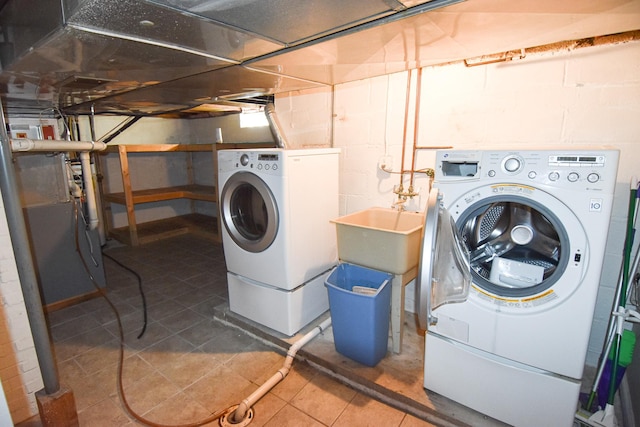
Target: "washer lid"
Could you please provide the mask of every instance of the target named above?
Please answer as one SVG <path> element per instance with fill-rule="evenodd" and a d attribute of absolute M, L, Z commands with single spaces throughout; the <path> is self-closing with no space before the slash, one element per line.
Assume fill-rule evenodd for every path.
<path fill-rule="evenodd" d="M 416 284 L 418 292 L 418 317 L 421 328 L 426 329 L 428 324 L 435 324 L 438 319 L 431 312 L 445 303 L 464 302 L 468 298 L 471 282 L 469 254 L 462 242 L 456 225 L 449 213 L 441 204 L 442 196 L 435 187 L 430 192 L 425 213 L 422 247 Z"/>

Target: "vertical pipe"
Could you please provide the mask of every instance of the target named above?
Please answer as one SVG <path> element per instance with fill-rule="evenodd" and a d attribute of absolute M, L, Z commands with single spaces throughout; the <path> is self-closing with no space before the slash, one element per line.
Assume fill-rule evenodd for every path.
<path fill-rule="evenodd" d="M 89 152 L 84 151 L 79 153 L 80 158 L 85 194 L 86 204 L 90 230 L 95 230 L 98 225 L 98 216 L 96 196 L 94 189 L 90 158 Z"/>
<path fill-rule="evenodd" d="M 419 118 L 420 114 L 421 94 L 422 68 L 418 68 L 417 72 L 418 72 L 416 79 L 416 95 L 415 108 L 414 131 L 414 137 L 412 149 L 412 159 L 410 177 L 410 187 L 413 191 L 414 176 L 415 170 L 416 153 L 418 144 L 419 128 Z"/>
<path fill-rule="evenodd" d="M 404 188 L 403 187 L 403 179 L 405 170 L 404 168 L 405 162 L 406 142 L 407 144 L 408 119 L 410 107 L 411 80 L 412 75 L 412 71 L 411 69 L 407 71 L 407 82 L 405 102 L 404 120 L 403 127 L 403 135 L 401 156 L 400 179 L 400 189 Z M 400 195 L 397 196 L 400 197 Z"/>
<path fill-rule="evenodd" d="M 43 378 L 45 392 L 49 395 L 58 392 L 60 388 L 58 375 L 52 351 L 38 286 L 25 223 L 13 164 L 3 109 L 0 104 L 0 122 L 2 129 L 0 129 L 0 186 L 11 239 L 21 286 L 41 373 Z"/>
<path fill-rule="evenodd" d="M 626 237 L 624 248 L 622 274 L 622 285 L 618 303 L 618 307 L 616 311 L 623 312 L 626 306 L 626 302 L 627 291 L 630 273 L 629 269 L 630 265 L 631 255 L 633 249 L 635 209 L 638 187 L 638 181 L 634 176 L 631 181 L 630 189 Z M 624 318 L 617 318 L 617 328 L 615 338 L 609 387 L 607 404 L 613 405 L 616 391 L 616 380 L 617 376 Z"/>
<path fill-rule="evenodd" d="M 95 126 L 95 115 L 94 104 L 92 104 L 91 107 L 91 113 L 89 118 L 90 120 L 90 129 L 91 141 L 94 142 L 96 141 Z M 78 132 L 78 139 L 80 139 L 79 130 Z M 77 119 L 76 122 L 77 124 Z"/>

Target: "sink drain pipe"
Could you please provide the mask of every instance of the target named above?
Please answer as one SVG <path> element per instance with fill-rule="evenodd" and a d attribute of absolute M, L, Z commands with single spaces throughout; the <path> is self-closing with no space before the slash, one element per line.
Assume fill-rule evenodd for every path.
<path fill-rule="evenodd" d="M 243 421 L 249 409 L 274 387 L 288 375 L 294 359 L 299 349 L 309 342 L 331 325 L 331 319 L 330 317 L 319 325 L 296 342 L 289 348 L 287 355 L 282 368 L 278 370 L 275 374 L 254 392 L 240 403 L 235 411 L 231 415 L 229 420 L 233 423 L 239 423 Z"/>

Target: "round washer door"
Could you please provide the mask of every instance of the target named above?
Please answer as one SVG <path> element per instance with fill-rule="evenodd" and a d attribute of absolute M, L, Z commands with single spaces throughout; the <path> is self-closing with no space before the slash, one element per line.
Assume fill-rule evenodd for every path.
<path fill-rule="evenodd" d="M 470 263 L 473 281 L 470 297 L 478 303 L 504 312 L 525 313 L 548 309 L 564 301 L 580 286 L 588 263 L 588 244 L 586 234 L 579 220 L 566 205 L 545 191 L 528 186 L 513 184 L 498 184 L 477 188 L 468 192 L 451 203 L 448 208 L 457 225 L 463 242 L 470 254 Z"/>
<path fill-rule="evenodd" d="M 264 181 L 255 174 L 248 172 L 238 172 L 229 178 L 221 191 L 220 208 L 223 224 L 231 239 L 241 248 L 249 252 L 256 253 L 264 251 L 272 244 L 276 237 L 278 229 L 279 219 L 277 204 L 272 192 Z"/>

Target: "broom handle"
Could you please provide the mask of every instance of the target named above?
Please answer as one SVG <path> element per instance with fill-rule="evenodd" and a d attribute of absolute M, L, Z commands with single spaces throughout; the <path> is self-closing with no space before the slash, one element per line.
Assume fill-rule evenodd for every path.
<path fill-rule="evenodd" d="M 595 398 L 600 381 L 605 368 L 608 355 L 611 349 L 615 333 L 615 329 L 617 317 L 612 314 L 609 319 L 609 324 L 607 330 L 606 340 L 600 358 L 596 375 L 593 381 L 585 409 L 590 410 Z M 622 275 L 620 271 L 616 293 L 614 300 L 614 305 L 612 308 L 612 313 L 615 311 L 615 301 L 619 301 L 619 293 L 621 290 L 621 285 Z M 636 257 L 637 261 L 638 257 Z"/>
<path fill-rule="evenodd" d="M 624 270 L 625 263 L 623 259 L 616 288 L 616 293 L 613 300 L 612 311 L 607 329 L 607 338 L 600 359 L 597 371 L 590 392 L 586 406 L 586 410 L 590 409 L 596 396 L 597 388 L 601 379 L 615 335 L 617 316 L 612 315 L 617 309 L 621 300 L 627 301 L 629 290 L 627 290 L 627 294 L 622 294 L 623 283 L 625 275 Z M 632 230 L 634 226 L 633 216 L 630 214 L 627 220 L 627 237 L 625 240 L 625 251 L 627 246 L 630 240 L 631 244 L 627 247 L 632 247 L 634 234 Z M 635 256 L 633 271 L 637 271 L 640 261 L 640 248 Z M 637 187 L 637 181 L 634 176 L 631 181 L 631 192 Z M 636 199 L 630 199 L 629 210 L 631 212 L 636 203 Z M 639 196 L 636 189 L 635 197 Z M 628 281 L 628 273 L 626 276 Z"/>
<path fill-rule="evenodd" d="M 635 210 L 638 186 L 637 178 L 633 177 L 631 181 L 629 208 L 629 212 L 627 220 L 627 234 L 625 243 L 625 247 L 623 263 L 623 271 L 622 290 L 620 293 L 620 297 L 618 306 L 618 310 L 624 311 L 626 304 L 626 297 L 630 273 L 629 269 L 631 254 L 633 246 Z M 616 337 L 612 365 L 612 372 L 609 381 L 609 390 L 607 403 L 613 405 L 615 397 L 618 366 L 620 355 L 620 347 L 622 336 L 622 330 L 624 323 L 624 318 L 617 319 Z"/>
<path fill-rule="evenodd" d="M 620 294 L 620 298 L 619 305 L 624 309 L 626 305 L 626 297 L 630 274 L 630 264 L 633 247 L 635 228 L 634 230 L 636 201 L 638 194 L 638 181 L 636 177 L 632 177 L 631 182 L 630 195 L 627 224 L 627 235 L 625 241 L 625 249 L 623 263 L 623 275 L 622 290 Z"/>

